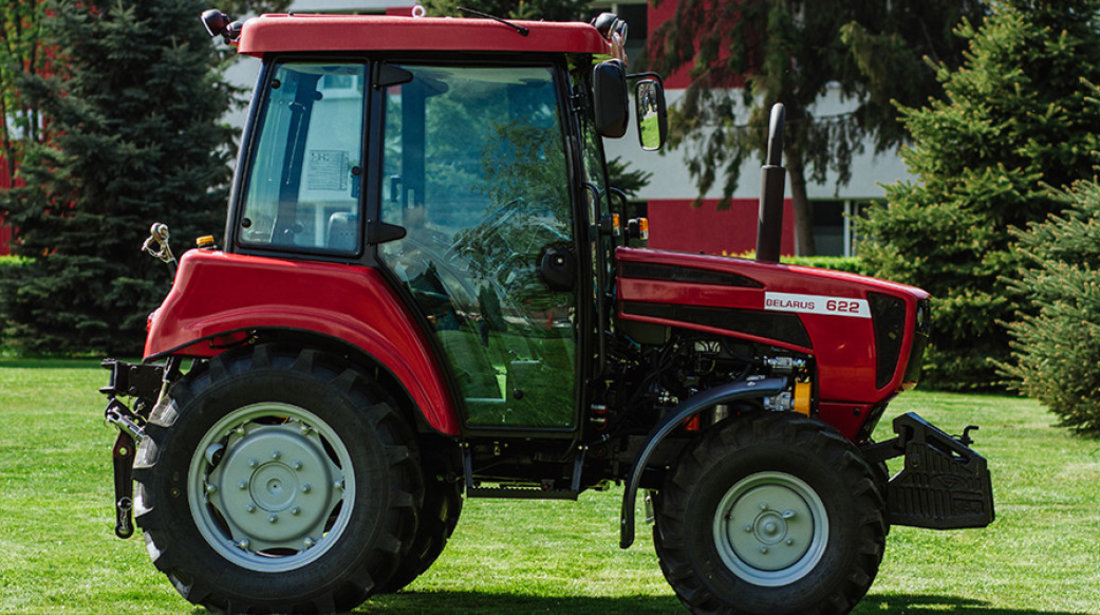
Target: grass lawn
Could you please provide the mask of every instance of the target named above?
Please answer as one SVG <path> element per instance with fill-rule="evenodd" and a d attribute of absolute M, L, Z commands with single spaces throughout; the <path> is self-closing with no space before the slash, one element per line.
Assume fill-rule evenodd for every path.
<path fill-rule="evenodd" d="M 951 433 L 979 423 L 975 448 L 991 461 L 998 520 L 988 529 L 945 532 L 893 527 L 877 580 L 855 614 L 950 613 L 997 615 L 1100 613 L 1100 442 L 1076 438 L 1050 426 L 1054 419 L 1035 402 L 1009 397 L 951 395 L 916 391 L 897 398 L 878 436 L 889 436 L 889 420 L 904 411 L 916 411 Z M 101 421 L 102 397 L 95 392 L 107 375 L 93 362 L 22 362 L 0 360 L 0 613 L 201 613 L 179 597 L 149 560 L 140 536 L 124 541 L 114 538 L 110 452 L 115 432 Z M 585 493 L 578 502 L 468 501 L 455 535 L 440 560 L 404 593 L 372 599 L 357 610 L 363 613 L 628 613 L 632 615 L 684 612 L 663 579 L 644 525 L 633 548 L 617 549 L 620 488 L 604 493 Z"/>

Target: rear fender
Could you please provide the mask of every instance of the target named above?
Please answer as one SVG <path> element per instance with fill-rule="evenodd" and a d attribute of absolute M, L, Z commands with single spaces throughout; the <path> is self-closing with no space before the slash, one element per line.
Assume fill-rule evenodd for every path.
<path fill-rule="evenodd" d="M 225 349 L 224 342 L 240 338 L 244 332 L 268 329 L 309 333 L 343 341 L 371 357 L 402 385 L 432 428 L 447 435 L 460 434 L 456 410 L 442 370 L 425 335 L 400 299 L 376 269 L 355 265 L 284 260 L 193 249 L 182 258 L 172 291 L 158 310 L 151 315 L 145 350 L 146 362 L 170 354 L 193 356 L 213 356 Z"/>

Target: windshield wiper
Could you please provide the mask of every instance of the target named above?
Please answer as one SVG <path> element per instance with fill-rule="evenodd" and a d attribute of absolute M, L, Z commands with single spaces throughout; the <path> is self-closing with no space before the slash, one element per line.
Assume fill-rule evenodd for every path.
<path fill-rule="evenodd" d="M 529 29 L 496 16 L 476 10 L 463 7 L 456 7 L 461 12 L 476 16 L 493 20 L 506 25 L 516 30 L 521 35 L 526 37 L 529 33 Z"/>

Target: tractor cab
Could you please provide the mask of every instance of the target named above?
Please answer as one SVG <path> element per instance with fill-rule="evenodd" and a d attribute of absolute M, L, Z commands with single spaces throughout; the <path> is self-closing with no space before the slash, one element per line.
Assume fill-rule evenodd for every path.
<path fill-rule="evenodd" d="M 260 56 L 264 62 L 226 228 L 226 253 L 366 265 L 384 274 L 444 359 L 464 426 L 471 429 L 550 429 L 572 438 L 581 420 L 584 392 L 575 384 L 593 371 L 598 342 L 587 334 L 609 319 L 610 241 L 627 223 L 612 212 L 614 191 L 606 176 L 601 136 L 622 137 L 629 120 L 628 78 L 620 54 L 626 24 L 608 15 L 596 27 L 579 24 L 517 24 L 475 20 L 266 16 L 249 23 L 234 39 L 241 52 Z M 648 149 L 660 148 L 666 126 L 663 92 L 655 75 L 635 76 L 638 131 Z M 417 41 L 447 36 L 461 43 L 443 51 L 396 52 L 391 41 L 403 29 L 416 30 Z M 331 57 L 292 51 L 304 21 L 316 41 L 332 41 Z M 225 19 L 210 19 L 215 35 L 230 31 Z"/>

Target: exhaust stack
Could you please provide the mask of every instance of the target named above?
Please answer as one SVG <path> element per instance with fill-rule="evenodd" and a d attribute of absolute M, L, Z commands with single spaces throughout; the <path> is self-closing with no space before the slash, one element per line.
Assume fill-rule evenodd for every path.
<path fill-rule="evenodd" d="M 762 168 L 761 196 L 759 204 L 756 258 L 759 262 L 779 263 L 781 239 L 785 177 L 785 170 L 781 165 L 783 142 L 783 128 L 785 109 L 783 103 L 777 103 L 772 106 L 769 126 L 766 164 Z"/>

